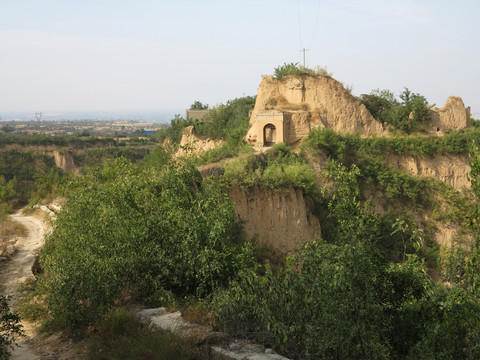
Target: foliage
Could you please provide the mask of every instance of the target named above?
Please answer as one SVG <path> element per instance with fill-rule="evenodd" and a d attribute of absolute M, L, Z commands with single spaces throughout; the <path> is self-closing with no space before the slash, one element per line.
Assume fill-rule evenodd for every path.
<path fill-rule="evenodd" d="M 368 204 L 361 205 L 357 181 L 361 171 L 354 166 L 349 170 L 334 161 L 327 170 L 333 186 L 325 188 L 324 194 L 329 200 L 328 207 L 334 230 L 323 239 L 319 239 L 305 246 L 296 260 L 287 260 L 287 265 L 275 272 L 267 263 L 261 274 L 252 270 L 241 273 L 228 289 L 215 296 L 214 306 L 220 314 L 221 326 L 231 333 L 248 337 L 272 345 L 283 353 L 294 358 L 416 359 L 476 359 L 480 354 L 480 308 L 476 283 L 479 273 L 477 265 L 478 254 L 473 251 L 466 259 L 463 274 L 468 280 L 448 287 L 436 283 L 428 277 L 424 265 L 415 254 L 403 254 L 401 263 L 391 263 L 379 252 L 378 239 L 383 237 L 382 220 L 374 214 Z M 414 223 L 398 218 L 389 230 L 392 237 L 401 234 L 404 245 L 408 240 L 417 251 L 422 245 L 423 232 L 414 228 Z M 473 165 L 472 177 L 477 174 Z"/>
<path fill-rule="evenodd" d="M 382 123 L 388 123 L 389 121 L 390 114 L 394 106 L 398 105 L 397 101 L 394 94 L 388 90 L 381 90 L 377 89 L 368 94 L 364 94 L 360 95 L 360 100 L 367 108 L 370 112 L 374 118 Z"/>
<path fill-rule="evenodd" d="M 200 163 L 206 163 L 215 162 L 225 158 L 235 157 L 240 153 L 246 153 L 251 152 L 251 149 L 246 143 L 244 139 L 248 129 L 249 119 L 249 112 L 253 109 L 255 102 L 255 97 L 248 96 L 228 101 L 226 105 L 220 105 L 210 110 L 202 123 L 196 122 L 194 124 L 195 132 L 197 135 L 226 140 L 224 144 L 220 146 L 205 152 L 200 155 Z"/>
<path fill-rule="evenodd" d="M 170 161 L 171 154 L 160 145 L 153 149 L 141 160 L 140 165 L 144 167 L 154 167 L 158 169 L 162 166 L 168 163 L 169 159 Z"/>
<path fill-rule="evenodd" d="M 76 165 L 81 168 L 94 167 L 104 163 L 107 161 L 122 157 L 134 162 L 142 161 L 144 157 L 148 156 L 151 150 L 151 147 L 135 146 L 109 146 L 105 147 L 94 147 L 81 150 L 72 153 L 73 160 Z"/>
<path fill-rule="evenodd" d="M 257 185 L 261 185 L 271 189 L 276 189 L 284 187 L 293 187 L 303 189 L 307 194 L 312 195 L 316 194 L 315 175 L 313 171 L 304 159 L 297 156 L 284 143 L 275 145 L 264 155 L 253 155 L 239 158 L 225 164 L 223 178 L 228 184 L 238 186 L 248 190 Z"/>
<path fill-rule="evenodd" d="M 77 179 L 71 188 L 72 196 L 56 220 L 52 234 L 48 237 L 41 259 L 42 267 L 46 270 L 43 285 L 48 294 L 47 303 L 54 322 L 64 318 L 67 328 L 81 330 L 98 316 L 104 313 L 115 304 L 131 297 L 142 299 L 153 306 L 164 303 L 176 296 L 206 296 L 219 286 L 223 285 L 242 268 L 250 266 L 253 257 L 251 247 L 241 239 L 241 233 L 236 225 L 233 205 L 223 186 L 214 180 L 204 181 L 194 166 L 189 162 L 164 165 L 159 174 L 151 169 L 143 171 L 123 159 L 119 159 L 100 170 L 93 171 Z"/>
<path fill-rule="evenodd" d="M 0 219 L 4 217 L 11 212 L 13 206 L 12 202 L 15 198 L 16 193 L 15 188 L 15 181 L 11 180 L 7 182 L 4 177 L 0 174 Z"/>
<path fill-rule="evenodd" d="M 368 94 L 363 94 L 359 97 L 362 102 L 376 119 L 381 122 L 392 125 L 395 128 L 409 134 L 413 132 L 421 131 L 425 130 L 426 125 L 431 118 L 430 112 L 427 106 L 427 102 L 425 98 L 417 93 L 412 93 L 407 87 L 399 96 L 401 101 L 396 100 L 393 94 L 387 90 L 375 90 Z"/>
<path fill-rule="evenodd" d="M 15 312 L 12 313 L 9 307 L 6 299 L 4 295 L 0 295 L 0 359 L 8 359 L 10 355 L 10 351 L 15 347 L 15 338 L 24 335 L 22 327 L 19 323 L 20 319 L 17 313 Z"/>
<path fill-rule="evenodd" d="M 192 104 L 191 104 L 189 109 L 192 110 L 206 110 L 210 107 L 209 106 L 208 104 L 204 104 L 201 102 L 197 100 Z"/>
<path fill-rule="evenodd" d="M 158 140 L 162 142 L 169 138 L 173 148 L 178 148 L 178 144 L 180 143 L 183 129 L 188 126 L 193 126 L 195 134 L 201 137 L 206 137 L 216 139 L 221 139 L 225 141 L 223 145 L 214 149 L 207 151 L 201 155 L 199 162 L 206 163 L 218 161 L 224 158 L 233 157 L 239 154 L 240 151 L 245 152 L 249 151 L 246 145 L 244 138 L 248 129 L 249 119 L 249 113 L 253 109 L 255 102 L 255 97 L 249 96 L 229 100 L 226 104 L 221 104 L 210 109 L 202 121 L 194 120 L 186 120 L 179 115 L 175 115 L 175 118 L 171 122 L 170 126 L 158 132 Z M 196 102 L 191 106 L 208 106 Z"/>
<path fill-rule="evenodd" d="M 248 129 L 249 113 L 253 108 L 255 103 L 255 97 L 249 96 L 248 96 L 227 101 L 227 103 L 213 107 L 206 115 L 204 119 L 201 123 L 197 122 L 194 125 L 196 134 L 202 136 L 206 136 L 210 138 L 223 139 L 228 140 L 229 137 L 243 137 Z"/>
<path fill-rule="evenodd" d="M 403 155 L 407 155 L 415 157 L 433 157 L 438 155 L 457 154 L 468 154 L 470 145 L 474 141 L 480 141 L 480 130 L 472 128 L 467 130 L 453 131 L 449 132 L 442 136 L 406 135 L 408 136 L 376 137 L 361 138 L 356 134 L 339 134 L 330 129 L 323 130 L 319 129 L 311 132 L 308 137 L 305 146 L 309 146 L 323 150 L 327 155 L 336 159 L 344 160 L 354 152 L 357 153 L 382 156 L 391 155 L 396 156 Z"/>
<path fill-rule="evenodd" d="M 86 137 L 79 135 L 73 135 L 55 136 L 36 134 L 29 135 L 21 134 L 0 134 L 0 147 L 6 145 L 17 144 L 23 147 L 32 146 L 64 146 L 73 149 L 79 149 L 94 146 L 100 146 L 98 145 L 106 146 L 110 145 L 111 146 L 115 144 L 115 139 L 111 137 L 100 137 L 92 136 Z"/>
<path fill-rule="evenodd" d="M 315 69 L 308 68 L 292 62 L 293 63 L 285 63 L 282 65 L 274 68 L 274 72 L 273 77 L 277 79 L 281 80 L 287 76 L 291 75 L 310 76 L 316 77 L 320 76 L 324 76 L 331 77 L 333 73 L 329 73 L 326 68 L 318 67 Z"/>
<path fill-rule="evenodd" d="M 95 334 L 87 340 L 89 356 L 90 359 L 101 360 L 139 359 L 164 360 L 183 360 L 194 359 L 193 351 L 190 344 L 185 340 L 169 332 L 160 330 L 153 332 L 149 330 L 146 326 L 141 324 L 135 314 L 123 308 L 117 308 L 108 312 L 97 324 Z"/>
<path fill-rule="evenodd" d="M 162 142 L 166 139 L 169 138 L 172 144 L 179 144 L 181 140 L 183 128 L 187 126 L 192 124 L 191 122 L 186 120 L 179 114 L 175 114 L 174 119 L 172 119 L 169 126 L 159 131 L 158 137 L 160 142 Z"/>
<path fill-rule="evenodd" d="M 471 199 L 468 193 L 462 194 L 443 182 L 433 179 L 415 177 L 409 173 L 386 163 L 389 155 L 395 156 L 406 155 L 416 158 L 429 157 L 435 154 L 463 154 L 467 152 L 469 142 L 480 137 L 480 131 L 472 129 L 467 131 L 451 132 L 442 137 L 413 135 L 401 137 L 379 137 L 361 138 L 357 135 L 341 135 L 330 129 L 312 131 L 303 146 L 303 151 L 320 150 L 326 154 L 328 158 L 337 160 L 348 165 L 356 164 L 360 171 L 360 177 L 364 190 L 369 188 L 377 194 L 391 200 L 399 200 L 410 211 L 417 212 L 423 209 L 431 209 L 433 219 L 451 222 L 462 225 L 464 229 L 468 229 L 468 220 L 472 213 Z"/>
<path fill-rule="evenodd" d="M 478 119 L 471 118 L 470 120 L 471 124 L 472 127 L 479 128 L 480 126 L 480 120 Z"/>
<path fill-rule="evenodd" d="M 418 334 L 404 318 L 408 313 L 410 305 L 423 297 L 430 281 L 415 257 L 408 258 L 403 265 L 389 265 L 376 248 L 376 239 L 380 234 L 380 219 L 366 206 L 360 204 L 356 178 L 360 174 L 354 166 L 350 171 L 338 164 L 333 164 L 330 173 L 335 187 L 329 189 L 331 199 L 328 205 L 336 230 L 330 241 L 319 239 L 304 247 L 297 261 L 290 260 L 285 268 L 274 273 L 267 263 L 263 276 L 251 271 L 242 272 L 230 289 L 219 294 L 214 303 L 221 316 L 221 325 L 233 333 L 249 337 L 273 345 L 288 356 L 296 358 L 316 358 L 335 359 L 342 358 L 369 359 L 376 358 L 385 359 L 399 356 L 418 340 Z M 395 337 L 401 331 L 404 335 L 399 342 Z M 410 326 L 412 333 L 406 333 L 403 329 Z"/>
<path fill-rule="evenodd" d="M 36 173 L 45 173 L 55 166 L 53 158 L 39 152 L 29 151 L 25 151 L 14 149 L 7 150 L 2 150 L 0 160 L 0 175 L 4 177 L 8 182 L 14 178 L 18 181 L 33 181 Z"/>

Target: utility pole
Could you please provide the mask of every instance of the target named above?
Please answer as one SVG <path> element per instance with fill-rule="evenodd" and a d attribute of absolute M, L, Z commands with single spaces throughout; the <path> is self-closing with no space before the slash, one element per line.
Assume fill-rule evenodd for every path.
<path fill-rule="evenodd" d="M 39 121 L 40 123 L 42 116 L 42 112 L 37 112 L 36 111 L 35 116 L 38 122 Z"/>
<path fill-rule="evenodd" d="M 306 51 L 309 51 L 309 49 L 304 48 L 300 51 L 303 52 L 303 66 L 305 69 L 306 65 L 306 60 L 305 62 L 306 56 Z"/>

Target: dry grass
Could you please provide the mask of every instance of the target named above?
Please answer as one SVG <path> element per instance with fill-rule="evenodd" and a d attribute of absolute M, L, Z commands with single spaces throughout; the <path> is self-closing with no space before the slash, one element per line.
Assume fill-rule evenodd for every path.
<path fill-rule="evenodd" d="M 0 218 L 0 254 L 4 254 L 3 253 L 6 247 L 14 242 L 16 237 L 20 237 L 25 235 L 27 233 L 27 229 L 21 224 L 14 221 L 7 217 L 3 218 Z"/>
<path fill-rule="evenodd" d="M 212 328 L 216 326 L 218 322 L 217 314 L 211 311 L 205 303 L 194 301 L 195 302 L 183 306 L 180 310 L 184 319 L 192 323 L 200 324 L 206 327 Z"/>
<path fill-rule="evenodd" d="M 171 333 L 158 329 L 153 333 L 145 326 L 140 324 L 134 313 L 128 311 L 122 308 L 117 308 L 108 313 L 95 327 L 95 331 L 86 340 L 90 359 L 100 360 L 141 359 L 154 360 L 158 359 L 167 360 L 171 359 L 180 360 L 187 360 L 196 359 L 193 346 L 187 341 Z"/>
<path fill-rule="evenodd" d="M 267 100 L 265 108 L 268 110 L 272 110 L 273 109 L 277 110 L 294 111 L 304 111 L 308 110 L 308 105 L 303 103 L 301 104 L 296 104 L 290 103 L 281 95 L 277 95 L 273 97 L 272 97 Z"/>

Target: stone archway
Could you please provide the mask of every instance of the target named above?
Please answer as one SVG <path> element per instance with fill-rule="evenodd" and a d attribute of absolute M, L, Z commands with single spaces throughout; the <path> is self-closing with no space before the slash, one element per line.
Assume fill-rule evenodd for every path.
<path fill-rule="evenodd" d="M 275 125 L 268 123 L 270 124 L 265 125 L 263 131 L 263 140 L 264 146 L 270 146 L 276 143 L 276 129 Z"/>
<path fill-rule="evenodd" d="M 274 144 L 279 143 L 285 142 L 284 133 L 284 115 L 282 112 L 274 110 L 270 110 L 265 112 L 261 112 L 256 115 L 255 128 L 255 132 L 256 144 L 261 147 L 266 146 L 270 146 Z"/>

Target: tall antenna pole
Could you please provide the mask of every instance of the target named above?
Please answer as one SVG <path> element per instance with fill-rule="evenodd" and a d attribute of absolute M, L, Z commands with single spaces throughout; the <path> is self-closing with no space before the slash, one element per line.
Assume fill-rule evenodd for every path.
<path fill-rule="evenodd" d="M 309 49 L 304 48 L 300 51 L 303 52 L 303 66 L 305 69 L 306 65 L 306 51 L 309 51 Z"/>

